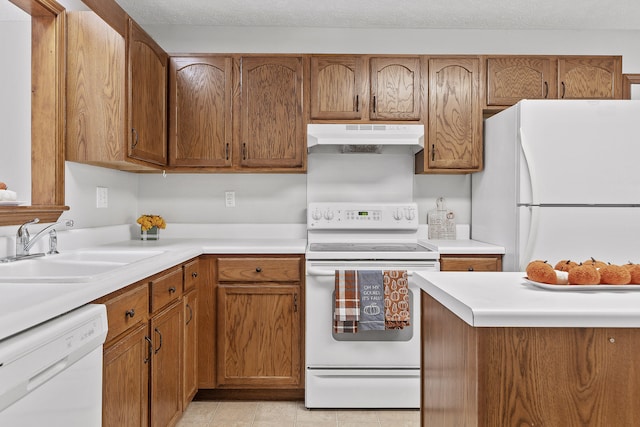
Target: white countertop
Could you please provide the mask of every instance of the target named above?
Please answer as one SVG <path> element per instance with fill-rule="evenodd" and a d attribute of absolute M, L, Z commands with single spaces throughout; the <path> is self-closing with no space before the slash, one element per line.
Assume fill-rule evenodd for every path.
<path fill-rule="evenodd" d="M 419 240 L 419 243 L 426 247 L 437 251 L 441 254 L 493 254 L 499 254 L 501 255 L 505 253 L 505 248 L 487 243 L 467 239 L 445 240 L 433 240 L 425 239 L 423 240 Z"/>
<path fill-rule="evenodd" d="M 156 241 L 129 240 L 107 244 L 99 247 L 130 250 L 155 248 L 166 251 L 160 255 L 124 266 L 94 281 L 75 283 L 0 283 L 0 340 L 21 331 L 60 315 L 144 278 L 203 254 L 304 254 L 306 247 L 306 239 L 291 238 L 235 239 L 230 238 L 218 239 L 163 239 Z"/>
<path fill-rule="evenodd" d="M 475 327 L 640 327 L 640 291 L 635 290 L 607 291 L 588 291 L 552 290 L 543 289 L 527 283 L 523 279 L 525 272 L 421 272 L 414 275 L 417 285 L 468 324 Z"/>

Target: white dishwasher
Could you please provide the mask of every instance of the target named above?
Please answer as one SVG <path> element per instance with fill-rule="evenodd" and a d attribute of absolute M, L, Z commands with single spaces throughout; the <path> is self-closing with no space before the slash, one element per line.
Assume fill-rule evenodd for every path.
<path fill-rule="evenodd" d="M 79 308 L 8 338 L 0 342 L 0 426 L 23 427 L 100 427 L 102 418 L 102 347 L 108 330 L 105 305 L 90 304 Z"/>

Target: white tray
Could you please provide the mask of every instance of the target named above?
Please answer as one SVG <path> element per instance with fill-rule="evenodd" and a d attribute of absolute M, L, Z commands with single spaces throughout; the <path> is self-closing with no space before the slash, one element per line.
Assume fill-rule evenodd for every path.
<path fill-rule="evenodd" d="M 525 277 L 523 279 L 528 283 L 543 289 L 557 291 L 613 291 L 636 291 L 640 290 L 640 285 L 631 284 L 627 285 L 569 285 L 547 284 L 530 280 Z"/>

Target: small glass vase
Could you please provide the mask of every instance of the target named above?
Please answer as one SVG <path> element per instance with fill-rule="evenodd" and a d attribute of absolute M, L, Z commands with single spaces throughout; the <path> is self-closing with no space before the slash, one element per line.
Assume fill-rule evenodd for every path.
<path fill-rule="evenodd" d="M 154 226 L 148 230 L 142 230 L 142 227 L 141 230 L 141 240 L 159 240 L 160 236 L 160 230 L 158 227 Z"/>

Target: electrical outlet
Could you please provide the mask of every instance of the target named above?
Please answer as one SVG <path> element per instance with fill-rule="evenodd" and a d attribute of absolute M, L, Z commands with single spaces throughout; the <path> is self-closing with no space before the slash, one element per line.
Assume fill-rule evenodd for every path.
<path fill-rule="evenodd" d="M 229 208 L 233 208 L 236 206 L 235 203 L 235 192 L 233 191 L 226 191 L 225 194 L 225 207 Z"/>
<path fill-rule="evenodd" d="M 108 188 L 106 187 L 98 187 L 100 186 L 96 187 L 96 208 L 108 208 Z"/>

